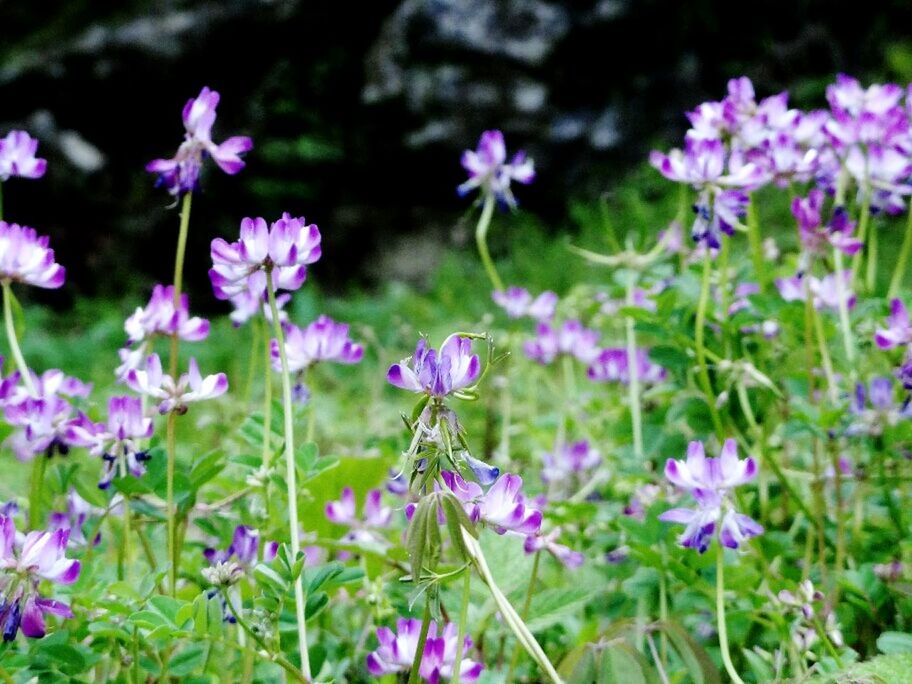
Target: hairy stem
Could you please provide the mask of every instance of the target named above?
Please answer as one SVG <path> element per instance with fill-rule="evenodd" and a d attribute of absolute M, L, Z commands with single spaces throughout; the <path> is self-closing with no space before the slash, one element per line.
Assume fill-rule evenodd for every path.
<path fill-rule="evenodd" d="M 541 550 L 537 550 L 534 556 L 533 565 L 527 590 L 523 605 L 520 614 L 521 619 L 525 622 L 527 618 L 538 575 L 541 554 Z M 508 682 L 513 681 L 513 674 L 519 658 L 521 648 L 518 642 L 514 649 L 509 666 L 506 681 Z"/>

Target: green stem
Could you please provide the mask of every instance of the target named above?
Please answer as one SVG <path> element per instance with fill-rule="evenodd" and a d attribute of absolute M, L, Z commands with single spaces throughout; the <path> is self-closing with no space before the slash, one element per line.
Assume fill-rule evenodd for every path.
<path fill-rule="evenodd" d="M 878 261 L 878 231 L 876 225 L 871 227 L 868 243 L 868 251 L 866 265 L 866 276 L 865 280 L 867 293 L 873 295 L 876 288 L 876 277 Z"/>
<path fill-rule="evenodd" d="M 456 646 L 456 653 L 451 681 L 457 683 L 460 681 L 460 675 L 462 662 L 464 655 L 464 645 L 467 626 L 468 607 L 470 599 L 471 571 L 471 566 L 467 565 L 464 570 L 463 590 L 461 599 L 460 618 Z"/>
<path fill-rule="evenodd" d="M 815 628 L 823 643 L 826 649 L 834 660 L 838 668 L 842 670 L 844 666 L 842 662 L 839 654 L 829 637 L 824 626 L 819 618 L 814 618 L 814 624 Z"/>
<path fill-rule="evenodd" d="M 537 550 L 534 556 L 533 564 L 529 582 L 526 594 L 522 608 L 520 612 L 520 616 L 524 623 L 527 619 L 533 593 L 536 584 L 540 561 L 541 554 L 541 550 Z M 509 682 L 513 681 L 513 674 L 518 661 L 521 647 L 518 642 L 514 649 L 509 666 L 506 681 Z"/>
<path fill-rule="evenodd" d="M 2 280 L 4 314 L 6 333 L 11 352 L 15 363 L 24 384 L 29 393 L 33 397 L 37 397 L 37 393 L 31 374 L 22 354 L 22 352 L 18 342 L 13 319 L 12 308 L 14 297 L 11 290 L 10 281 Z"/>
<path fill-rule="evenodd" d="M 44 478 L 49 458 L 43 454 L 39 454 L 35 456 L 30 482 L 29 505 L 29 520 L 30 526 L 34 529 L 40 529 L 43 525 L 42 496 L 43 490 Z"/>
<path fill-rule="evenodd" d="M 169 591 L 172 597 L 176 595 L 177 568 L 178 564 L 176 538 L 176 509 L 174 497 L 174 478 L 176 459 L 176 437 L 175 430 L 176 412 L 172 411 L 168 413 L 166 424 L 166 447 L 167 453 L 166 476 L 166 504 L 168 557 L 170 561 L 169 570 Z"/>
<path fill-rule="evenodd" d="M 835 272 L 839 317 L 846 357 L 850 367 L 854 369 L 855 351 L 854 340 L 849 319 L 848 304 L 848 297 L 845 288 L 845 282 L 842 276 L 844 270 L 842 253 L 838 248 L 834 248 L 834 252 Z"/>
<path fill-rule="evenodd" d="M 251 329 L 251 346 L 244 395 L 244 405 L 249 406 L 252 400 L 254 383 L 258 364 L 257 361 L 260 350 L 260 340 L 261 330 L 266 326 L 261 321 L 260 316 L 255 316 L 252 322 Z M 269 349 L 267 340 L 267 357 Z"/>
<path fill-rule="evenodd" d="M 635 320 L 628 315 L 625 319 L 628 372 L 628 397 L 630 408 L 633 437 L 634 453 L 637 461 L 643 461 L 644 455 L 641 408 L 641 400 L 635 329 Z M 635 276 L 631 275 L 627 288 L 627 306 L 632 307 L 634 303 L 634 295 L 636 280 Z"/>
<path fill-rule="evenodd" d="M 267 268 L 267 290 L 273 325 L 281 361 L 284 426 L 284 446 L 286 465 L 286 479 L 288 498 L 288 512 L 292 555 L 296 560 L 300 551 L 300 531 L 297 503 L 296 468 L 295 462 L 293 412 L 291 381 L 283 333 L 276 301 L 271 268 Z M 300 575 L 295 582 L 295 603 L 298 632 L 298 645 L 301 662 L 301 669 L 307 682 L 311 680 L 311 675 L 306 632 L 305 605 L 306 599 Z"/>
<path fill-rule="evenodd" d="M 888 291 L 888 298 L 893 299 L 898 295 L 904 276 L 910 253 L 912 250 L 912 207 L 909 208 L 904 238 L 900 252 L 891 279 Z"/>
<path fill-rule="evenodd" d="M 419 672 L 422 661 L 431 619 L 431 600 L 430 595 L 426 593 L 424 613 L 422 619 L 420 635 L 408 680 L 408 684 L 418 684 L 420 677 Z"/>
<path fill-rule="evenodd" d="M 488 192 L 485 196 L 481 214 L 476 229 L 476 240 L 478 251 L 487 274 L 495 291 L 503 291 L 504 287 L 503 283 L 498 274 L 489 253 L 487 245 L 487 234 L 490 224 L 494 207 L 495 201 L 493 193 Z"/>
<path fill-rule="evenodd" d="M 725 433 L 716 405 L 716 400 L 709 375 L 706 360 L 706 354 L 704 342 L 706 316 L 710 289 L 711 267 L 711 255 L 707 249 L 702 272 L 701 288 L 696 315 L 695 328 L 695 348 L 698 367 L 698 376 L 704 392 L 713 424 L 718 437 L 720 441 L 724 439 Z"/>
<path fill-rule="evenodd" d="M 759 221 L 756 204 L 752 195 L 747 207 L 746 223 L 748 230 L 748 236 L 754 272 L 754 274 L 762 293 L 766 290 L 769 282 L 768 273 L 772 270 L 767 267 L 764 259 L 762 239 L 760 232 Z"/>
<path fill-rule="evenodd" d="M 263 415 L 264 419 L 262 451 L 262 458 L 263 468 L 266 475 L 264 482 L 264 499 L 266 510 L 266 520 L 271 520 L 269 492 L 271 479 L 270 471 L 272 466 L 273 451 L 272 442 L 272 424 L 273 370 L 271 364 L 271 340 L 268 331 L 268 326 L 264 318 L 261 324 L 263 328 L 265 369 Z"/>
<path fill-rule="evenodd" d="M 862 202 L 859 219 L 857 238 L 863 243 L 866 241 L 868 228 L 870 220 L 870 209 L 871 193 L 869 183 L 865 180 L 862 193 Z M 861 261 L 863 253 L 867 250 L 863 247 L 854 255 L 852 263 L 852 275 L 850 283 L 850 287 L 854 288 L 856 285 L 857 276 L 860 269 Z M 867 179 L 867 168 L 865 171 L 865 179 Z"/>
<path fill-rule="evenodd" d="M 838 400 L 838 392 L 832 363 L 827 344 L 827 340 L 823 326 L 822 318 L 812 303 L 809 306 L 815 333 L 816 334 L 821 361 L 827 381 L 828 391 L 830 400 L 835 404 Z M 812 296 L 808 289 L 807 296 L 809 300 Z"/>
<path fill-rule="evenodd" d="M 716 609 L 720 650 L 724 666 L 729 676 L 734 684 L 745 684 L 733 666 L 729 649 L 725 611 L 724 586 L 724 548 L 721 544 L 717 543 Z"/>
<path fill-rule="evenodd" d="M 192 193 L 184 193 L 181 211 L 179 233 L 175 261 L 173 281 L 173 301 L 175 310 L 179 310 L 182 291 L 183 272 L 192 198 Z M 169 372 L 172 378 L 177 379 L 179 342 L 179 337 L 176 332 L 171 337 Z"/>
<path fill-rule="evenodd" d="M 309 395 L 307 402 L 307 421 L 305 439 L 307 443 L 313 442 L 315 438 L 316 418 L 315 393 L 313 389 L 314 375 L 312 367 L 308 367 L 305 373 L 305 381 Z"/>

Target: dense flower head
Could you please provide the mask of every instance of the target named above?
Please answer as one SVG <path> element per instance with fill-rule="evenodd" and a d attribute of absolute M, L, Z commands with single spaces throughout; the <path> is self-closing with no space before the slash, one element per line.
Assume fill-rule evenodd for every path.
<path fill-rule="evenodd" d="M 200 341 L 207 337 L 210 327 L 209 321 L 198 317 L 189 317 L 189 300 L 187 294 L 183 292 L 176 309 L 174 299 L 174 286 L 156 284 L 147 307 L 138 307 L 135 311 L 125 322 L 124 326 L 130 344 L 139 343 L 155 335 L 169 336 L 174 335 L 185 341 Z"/>
<path fill-rule="evenodd" d="M 372 676 L 376 677 L 408 671 L 413 663 L 420 638 L 421 620 L 399 618 L 396 633 L 386 627 L 378 628 L 376 634 L 380 647 L 367 655 L 367 669 Z M 419 673 L 422 678 L 430 684 L 438 684 L 443 677 L 448 679 L 452 676 L 458 647 L 458 626 L 452 623 L 445 624 L 438 637 L 438 624 L 433 620 L 429 626 Z M 477 681 L 484 666 L 464 656 L 460 668 L 460 682 L 471 684 Z M 463 655 L 472 648 L 472 639 L 466 635 L 463 646 Z"/>
<path fill-rule="evenodd" d="M 756 462 L 750 457 L 743 460 L 738 458 L 735 440 L 727 439 L 718 458 L 706 458 L 703 443 L 696 441 L 689 443 L 686 460 L 667 459 L 664 476 L 674 485 L 691 493 L 697 504 L 697 509 L 674 508 L 658 516 L 661 521 L 683 524 L 687 527 L 678 540 L 682 547 L 695 549 L 702 554 L 707 550 L 713 537 L 717 536 L 722 545 L 731 548 L 737 548 L 747 540 L 762 533 L 764 529 L 750 517 L 736 512 L 730 500 L 730 493 L 733 488 L 751 481 L 757 474 Z"/>
<path fill-rule="evenodd" d="M 592 381 L 607 382 L 619 382 L 623 384 L 629 384 L 631 376 L 630 370 L 629 355 L 626 348 L 606 348 L 599 351 L 598 355 L 592 362 L 587 371 L 588 376 Z M 654 384 L 664 381 L 667 376 L 666 369 L 650 361 L 647 350 L 638 347 L 635 354 L 635 362 L 638 381 L 647 384 Z"/>
<path fill-rule="evenodd" d="M 524 288 L 513 286 L 504 291 L 496 291 L 492 293 L 492 298 L 497 305 L 503 308 L 509 318 L 515 319 L 527 316 L 539 321 L 551 319 L 554 315 L 558 299 L 557 293 L 546 291 L 534 297 Z"/>
<path fill-rule="evenodd" d="M 4 641 L 13 641 L 19 629 L 28 637 L 41 638 L 46 634 L 44 615 L 48 613 L 71 619 L 73 615 L 68 605 L 54 600 L 42 598 L 38 593 L 38 585 L 43 580 L 64 585 L 71 584 L 78 579 L 80 572 L 80 562 L 65 557 L 70 531 L 62 528 L 55 531 L 32 531 L 25 536 L 20 546 L 17 542 L 17 534 L 13 520 L 8 517 L 0 517 L 0 627 Z"/>
<path fill-rule="evenodd" d="M 912 404 L 906 401 L 898 402 L 894 397 L 894 383 L 889 377 L 875 377 L 870 380 L 867 389 L 862 381 L 857 383 L 849 406 L 850 422 L 845 434 L 854 435 L 865 434 L 875 436 L 882 434 L 885 427 L 896 425 L 900 421 L 912 418 Z"/>
<path fill-rule="evenodd" d="M 774 281 L 780 294 L 785 301 L 805 301 L 807 297 L 805 289 L 805 280 L 812 299 L 814 308 L 819 310 L 823 309 L 838 310 L 840 303 L 840 284 L 837 278 L 841 280 L 842 292 L 848 308 L 853 308 L 857 299 L 851 289 L 852 278 L 850 269 L 846 269 L 838 274 L 830 273 L 822 278 L 801 274 L 788 278 L 781 278 Z"/>
<path fill-rule="evenodd" d="M 14 176 L 32 179 L 42 178 L 46 170 L 47 160 L 36 157 L 38 140 L 31 137 L 27 132 L 19 130 L 12 130 L 4 138 L 0 138 L 0 183 Z"/>
<path fill-rule="evenodd" d="M 525 353 L 528 358 L 544 365 L 550 364 L 561 354 L 571 355 L 584 363 L 590 363 L 596 359 L 600 352 L 598 345 L 600 335 L 597 331 L 585 328 L 579 320 L 568 320 L 558 327 L 546 322 L 540 322 L 536 328 L 536 337 L 525 342 L 523 348 Z"/>
<path fill-rule="evenodd" d="M 198 97 L 189 99 L 183 110 L 182 116 L 185 129 L 185 138 L 172 159 L 156 159 L 147 164 L 146 170 L 159 175 L 158 184 L 164 186 L 170 194 L 175 195 L 194 191 L 198 188 L 201 169 L 205 157 L 210 156 L 221 169 L 230 175 L 238 173 L 245 165 L 240 155 L 251 150 L 254 145 L 249 137 L 239 136 L 231 137 L 219 145 L 213 142 L 211 132 L 216 116 L 216 108 L 220 98 L 219 93 L 204 86 Z"/>
<path fill-rule="evenodd" d="M 290 372 L 300 372 L 319 362 L 326 361 L 345 364 L 356 364 L 362 360 L 364 352 L 363 346 L 354 342 L 348 337 L 349 325 L 335 322 L 326 315 L 322 315 L 303 329 L 290 323 L 285 326 L 285 350 Z M 274 338 L 271 342 L 272 365 L 278 371 L 282 371 L 278 341 Z"/>
<path fill-rule="evenodd" d="M 558 444 L 552 452 L 544 454 L 541 474 L 542 480 L 546 483 L 560 483 L 581 476 L 600 465 L 602 461 L 601 453 L 585 439 L 574 442 Z"/>
<path fill-rule="evenodd" d="M 65 283 L 65 269 L 55 261 L 54 250 L 49 249 L 49 236 L 39 236 L 33 228 L 0 220 L 0 280 L 11 282 L 20 282 L 38 287 L 49 289 L 59 288 Z"/>
<path fill-rule="evenodd" d="M 464 151 L 461 162 L 469 176 L 468 180 L 459 186 L 458 193 L 464 196 L 476 188 L 480 188 L 484 194 L 490 193 L 500 201 L 511 207 L 517 204 L 510 188 L 511 180 L 523 184 L 529 184 L 535 179 L 534 162 L 522 151 L 517 152 L 509 163 L 507 163 L 507 152 L 502 132 L 498 130 L 490 130 L 482 133 L 477 149 Z"/>
<path fill-rule="evenodd" d="M 260 535 L 259 531 L 244 525 L 238 525 L 234 531 L 231 544 L 225 549 L 221 550 L 210 547 L 204 549 L 203 554 L 206 560 L 212 565 L 234 561 L 244 568 L 250 569 L 257 563 L 260 550 Z M 266 542 L 263 548 L 263 562 L 269 563 L 276 557 L 278 550 L 278 542 Z"/>
<path fill-rule="evenodd" d="M 858 252 L 864 244 L 852 235 L 856 225 L 848 219 L 848 215 L 843 207 L 835 207 L 832 219 L 828 225 L 823 224 L 822 212 L 825 194 L 817 188 L 811 190 L 806 198 L 797 197 L 792 201 L 791 210 L 798 224 L 800 237 L 803 247 L 811 254 L 827 254 L 830 248 L 838 249 L 845 254 L 851 256 Z"/>
<path fill-rule="evenodd" d="M 442 471 L 441 475 L 446 485 L 462 503 L 466 512 L 474 522 L 484 522 L 500 535 L 508 532 L 526 535 L 533 535 L 539 532 L 543 517 L 540 511 L 528 505 L 522 490 L 523 479 L 519 476 L 512 474 L 502 474 L 486 492 L 476 483 L 466 481 L 457 473 L 449 471 Z"/>
<path fill-rule="evenodd" d="M 222 300 L 240 296 L 255 296 L 261 298 L 267 290 L 267 270 L 271 272 L 273 290 L 296 291 L 306 281 L 307 265 L 317 262 L 321 255 L 321 235 L 316 224 L 307 224 L 303 217 L 293 217 L 287 212 L 269 226 L 262 217 L 241 219 L 239 241 L 230 243 L 219 237 L 211 242 L 211 256 L 213 263 L 209 275 L 216 297 Z"/>
<path fill-rule="evenodd" d="M 160 413 L 165 414 L 174 411 L 181 413 L 185 412 L 188 404 L 221 396 L 228 390 L 227 376 L 223 373 L 202 377 L 195 359 L 191 358 L 189 362 L 188 373 L 183 374 L 176 380 L 163 372 L 160 358 L 156 353 L 146 358 L 145 368 L 130 370 L 126 378 L 127 385 L 134 391 L 159 401 L 158 408 Z"/>
<path fill-rule="evenodd" d="M 481 373 L 481 364 L 478 355 L 472 353 L 472 339 L 454 334 L 445 341 L 439 352 L 429 346 L 424 338 L 419 339 L 414 353 L 411 357 L 391 366 L 388 370 L 387 377 L 389 383 L 399 388 L 418 393 L 425 393 L 433 397 L 442 398 L 450 394 L 469 387 L 477 381 Z"/>
<path fill-rule="evenodd" d="M 901 299 L 893 298 L 890 304 L 890 314 L 887 320 L 887 327 L 876 330 L 874 340 L 879 348 L 886 350 L 912 343 L 912 327 L 907 310 Z"/>

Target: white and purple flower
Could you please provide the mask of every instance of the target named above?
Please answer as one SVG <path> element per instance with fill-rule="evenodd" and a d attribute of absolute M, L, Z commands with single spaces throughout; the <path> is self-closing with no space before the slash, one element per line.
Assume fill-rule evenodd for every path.
<path fill-rule="evenodd" d="M 59 288 L 65 283 L 65 269 L 55 261 L 54 250 L 49 248 L 49 236 L 41 236 L 32 228 L 0 220 L 0 281 L 11 282 L 20 282 L 42 288 L 53 289 Z"/>
<path fill-rule="evenodd" d="M 0 139 L 0 182 L 6 181 L 11 177 L 19 177 L 33 179 L 41 178 L 45 174 L 47 163 L 46 159 L 36 158 L 38 140 L 31 137 L 26 131 L 14 130 L 8 133 L 5 138 Z"/>
<path fill-rule="evenodd" d="M 319 362 L 332 362 L 346 364 L 357 364 L 363 359 L 364 347 L 348 337 L 349 328 L 348 324 L 338 323 L 325 315 L 321 316 L 304 328 L 289 324 L 285 326 L 285 349 L 290 372 L 301 372 Z M 278 343 L 274 338 L 271 342 L 271 352 L 273 367 L 277 370 L 282 370 Z"/>
<path fill-rule="evenodd" d="M 546 291 L 534 297 L 524 288 L 513 286 L 504 291 L 496 291 L 492 293 L 492 298 L 497 305 L 503 308 L 509 318 L 516 319 L 528 316 L 538 321 L 549 320 L 554 316 L 558 299 L 557 294 L 551 291 Z"/>
<path fill-rule="evenodd" d="M 163 373 L 160 358 L 156 353 L 146 358 L 145 368 L 130 370 L 126 378 L 127 385 L 134 391 L 159 401 L 158 409 L 161 414 L 172 412 L 185 413 L 189 404 L 218 397 L 225 393 L 228 388 L 227 376 L 223 372 L 202 378 L 195 358 L 190 358 L 188 373 L 183 374 L 176 380 L 169 375 Z"/>
<path fill-rule="evenodd" d="M 145 308 L 139 306 L 125 322 L 124 328 L 128 336 L 128 344 L 140 343 L 156 335 L 169 336 L 176 335 L 184 341 L 200 341 L 207 337 L 210 327 L 209 321 L 198 317 L 189 317 L 189 300 L 186 293 L 182 294 L 177 309 L 174 300 L 174 287 L 156 284 L 149 302 Z"/>
<path fill-rule="evenodd" d="M 364 543 L 384 546 L 388 546 L 387 540 L 378 532 L 389 527 L 392 517 L 392 509 L 382 504 L 382 490 L 378 489 L 371 490 L 367 493 L 364 504 L 362 517 L 358 517 L 356 513 L 356 505 L 354 491 L 349 487 L 344 487 L 339 500 L 329 502 L 325 509 L 326 516 L 331 522 L 351 528 L 342 540 L 348 543 Z"/>
<path fill-rule="evenodd" d="M 599 332 L 584 327 L 579 320 L 567 320 L 560 327 L 556 327 L 546 322 L 540 322 L 536 328 L 536 337 L 525 342 L 523 348 L 527 357 L 532 360 L 544 365 L 550 364 L 561 354 L 571 355 L 584 363 L 591 363 L 598 357 L 600 350 L 598 346 Z"/>
<path fill-rule="evenodd" d="M 873 338 L 880 349 L 886 350 L 912 343 L 912 327 L 907 310 L 901 299 L 893 298 L 890 305 L 890 314 L 887 320 L 887 328 L 877 329 Z"/>
<path fill-rule="evenodd" d="M 589 379 L 598 382 L 617 382 L 627 385 L 630 381 L 630 371 L 629 356 L 626 348 L 606 348 L 599 351 L 598 355 L 591 363 L 587 372 Z M 645 384 L 656 384 L 665 380 L 668 372 L 662 367 L 650 361 L 647 350 L 638 347 L 635 356 L 636 369 L 638 381 Z"/>
<path fill-rule="evenodd" d="M 509 163 L 507 163 L 507 152 L 502 132 L 498 130 L 490 130 L 482 133 L 477 149 L 464 151 L 461 162 L 470 177 L 457 188 L 462 197 L 478 187 L 485 194 L 491 194 L 500 201 L 512 208 L 517 204 L 510 188 L 511 180 L 523 184 L 529 184 L 535 179 L 534 162 L 522 151 L 517 152 Z"/>
<path fill-rule="evenodd" d="M 445 341 L 439 352 L 428 346 L 427 341 L 423 338 L 418 341 L 415 352 L 411 357 L 391 366 L 386 374 L 389 383 L 399 388 L 418 393 L 424 393 L 440 399 L 470 387 L 477 381 L 481 373 L 480 357 L 472 353 L 472 339 L 454 334 Z"/>

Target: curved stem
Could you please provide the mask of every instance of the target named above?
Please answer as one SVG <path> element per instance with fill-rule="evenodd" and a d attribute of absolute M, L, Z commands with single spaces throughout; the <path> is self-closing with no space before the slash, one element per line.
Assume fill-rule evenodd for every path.
<path fill-rule="evenodd" d="M 12 305 L 14 299 L 9 281 L 2 281 L 4 314 L 6 333 L 11 352 L 15 363 L 25 386 L 31 396 L 36 397 L 36 389 L 32 379 L 31 374 L 25 361 L 20 347 L 18 343 L 12 312 Z"/>
<path fill-rule="evenodd" d="M 698 376 L 704 392 L 713 424 L 718 437 L 722 441 L 725 437 L 724 430 L 716 405 L 716 401 L 708 371 L 704 343 L 706 315 L 709 297 L 711 270 L 712 265 L 709 250 L 707 251 L 704 261 L 701 283 L 701 288 L 696 315 L 695 328 L 695 348 L 698 367 Z"/>
<path fill-rule="evenodd" d="M 541 553 L 539 549 L 534 555 L 533 565 L 527 590 L 523 605 L 520 614 L 521 619 L 524 621 L 527 619 L 533 593 L 536 584 L 540 561 Z M 513 674 L 519 658 L 521 644 L 517 643 L 514 649 L 509 666 L 506 681 L 509 682 L 513 681 Z"/>
<path fill-rule="evenodd" d="M 845 287 L 845 282 L 842 276 L 844 270 L 842 253 L 838 248 L 834 248 L 835 276 L 838 304 L 839 317 L 846 357 L 849 364 L 850 368 L 854 368 L 855 351 L 854 340 L 852 333 L 849 317 L 848 306 L 848 299 Z"/>
<path fill-rule="evenodd" d="M 721 544 L 717 543 L 716 607 L 719 642 L 721 654 L 724 666 L 732 681 L 736 684 L 745 684 L 733 666 L 729 650 L 725 612 L 724 589 L 724 548 Z"/>
<path fill-rule="evenodd" d="M 628 395 L 631 415 L 634 449 L 635 455 L 638 461 L 642 461 L 644 454 L 641 409 L 641 400 L 635 329 L 635 320 L 628 315 L 625 319 L 628 372 Z M 626 304 L 631 308 L 634 304 L 636 277 L 631 275 L 627 288 Z"/>
<path fill-rule="evenodd" d="M 811 303 L 810 311 L 817 339 L 822 364 L 827 381 L 828 391 L 830 400 L 835 404 L 838 400 L 838 392 L 834 372 L 821 317 L 816 309 Z M 811 297 L 809 291 L 807 297 Z"/>
<path fill-rule="evenodd" d="M 912 247 L 912 207 L 909 208 L 908 215 L 903 243 L 892 275 L 888 291 L 888 298 L 891 299 L 897 296 L 904 277 L 906 268 Z"/>
<path fill-rule="evenodd" d="M 176 510 L 174 498 L 174 476 L 176 460 L 176 438 L 175 429 L 176 413 L 172 411 L 168 413 L 166 425 L 166 446 L 167 454 L 166 477 L 166 504 L 168 556 L 170 561 L 169 570 L 169 591 L 172 596 L 176 596 L 177 565 L 178 567 L 176 536 Z"/>
<path fill-rule="evenodd" d="M 297 559 L 300 549 L 300 531 L 297 502 L 296 470 L 294 448 L 294 435 L 291 381 L 283 333 L 280 320 L 273 283 L 271 268 L 267 268 L 267 290 L 275 337 L 279 351 L 282 371 L 282 384 L 284 427 L 284 448 L 286 464 L 286 479 L 288 498 L 288 510 L 292 556 Z M 305 606 L 306 599 L 300 575 L 295 582 L 295 603 L 298 632 L 298 644 L 302 671 L 306 680 L 311 681 L 311 675 L 306 633 Z"/>
<path fill-rule="evenodd" d="M 456 652 L 452 676 L 450 680 L 455 683 L 459 683 L 462 663 L 464 655 L 465 638 L 467 625 L 468 606 L 470 599 L 471 571 L 471 566 L 467 565 L 464 570 L 463 590 L 461 601 L 460 618 L 456 646 Z"/>
<path fill-rule="evenodd" d="M 504 287 L 503 283 L 498 274 L 489 253 L 487 245 L 487 233 L 492 216 L 495 200 L 493 194 L 489 192 L 485 196 L 482 211 L 476 229 L 476 243 L 482 262 L 495 291 L 503 291 Z"/>
<path fill-rule="evenodd" d="M 421 629 L 417 646 L 411 669 L 408 680 L 408 684 L 418 684 L 420 677 L 419 673 L 424 653 L 431 617 L 431 600 L 430 595 L 426 593 L 424 613 L 422 619 Z"/>
<path fill-rule="evenodd" d="M 867 180 L 867 164 L 865 170 L 865 180 L 863 184 L 862 195 L 862 203 L 860 212 L 857 236 L 858 240 L 864 243 L 866 241 L 868 228 L 870 220 L 870 213 L 871 191 L 870 186 Z M 854 288 L 861 263 L 862 256 L 866 249 L 862 248 L 854 255 L 852 263 L 852 274 L 850 286 Z"/>

